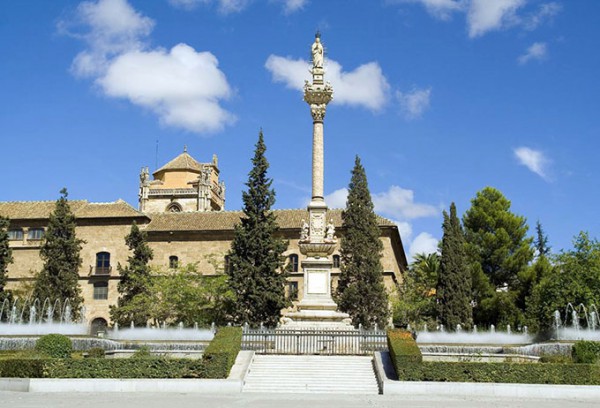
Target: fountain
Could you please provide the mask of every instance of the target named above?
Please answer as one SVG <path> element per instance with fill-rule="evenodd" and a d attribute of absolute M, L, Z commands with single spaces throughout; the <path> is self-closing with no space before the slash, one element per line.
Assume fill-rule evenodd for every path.
<path fill-rule="evenodd" d="M 572 303 L 568 303 L 565 309 L 564 319 L 561 319 L 561 314 L 559 310 L 555 310 L 553 317 L 553 327 L 557 340 L 585 340 L 600 341 L 600 320 L 597 307 L 593 304 L 586 308 L 584 304 L 580 304 L 575 307 Z"/>
<path fill-rule="evenodd" d="M 88 325 L 84 322 L 82 317 L 79 321 L 72 321 L 73 312 L 68 298 L 62 301 L 57 299 L 53 304 L 47 297 L 42 304 L 39 299 L 27 299 L 23 301 L 16 297 L 11 306 L 10 300 L 6 299 L 0 304 L 0 335 L 22 335 L 27 336 L 54 333 L 69 335 L 84 335 L 88 334 Z M 85 314 L 85 309 L 81 308 L 79 315 L 83 317 Z"/>
<path fill-rule="evenodd" d="M 499 345 L 530 344 L 534 338 L 525 331 L 517 332 L 513 331 L 509 325 L 506 326 L 506 331 L 497 331 L 494 325 L 491 325 L 489 331 L 479 331 L 475 325 L 472 331 L 465 331 L 462 326 L 458 324 L 455 332 L 447 332 L 442 324 L 439 326 L 438 331 L 422 331 L 417 333 L 417 343 L 422 344 L 452 344 Z"/>

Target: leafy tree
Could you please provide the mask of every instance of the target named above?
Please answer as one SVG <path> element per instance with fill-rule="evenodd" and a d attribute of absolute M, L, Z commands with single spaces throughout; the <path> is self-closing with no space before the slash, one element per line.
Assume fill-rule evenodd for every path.
<path fill-rule="evenodd" d="M 5 217 L 0 216 L 0 302 L 4 301 L 4 298 L 8 297 L 8 293 L 5 289 L 6 284 L 8 276 L 8 265 L 13 262 L 12 251 L 9 245 L 8 229 L 9 227 L 9 219 Z"/>
<path fill-rule="evenodd" d="M 157 326 L 182 322 L 186 326 L 192 326 L 196 323 L 205 326 L 209 325 L 213 322 L 220 326 L 227 323 L 227 309 L 233 300 L 233 294 L 229 286 L 227 276 L 222 274 L 210 276 L 205 276 L 198 272 L 196 265 L 192 264 L 174 270 L 164 271 L 154 271 L 151 276 L 136 277 L 144 282 L 140 284 L 147 289 L 139 293 L 119 309 L 121 314 L 134 316 L 139 315 L 145 316 Z"/>
<path fill-rule="evenodd" d="M 284 257 L 282 255 L 287 248 L 289 242 L 277 237 L 279 228 L 271 208 L 275 201 L 275 191 L 271 188 L 272 180 L 266 175 L 269 165 L 265 155 L 266 147 L 261 129 L 252 162 L 253 166 L 246 184 L 248 190 L 242 193 L 244 215 L 235 227 L 233 243 L 229 252 L 229 282 L 236 299 L 233 305 L 232 314 L 235 321 L 240 324 L 247 323 L 254 325 L 262 323 L 268 326 L 275 326 L 279 321 L 281 310 L 290 304 L 285 295 L 286 275 L 283 270 Z"/>
<path fill-rule="evenodd" d="M 75 217 L 70 208 L 67 198 L 68 192 L 64 187 L 60 192 L 61 196 L 56 202 L 54 212 L 50 214 L 49 221 L 40 250 L 40 256 L 44 262 L 42 270 L 37 274 L 34 287 L 33 296 L 43 302 L 47 297 L 52 304 L 58 299 L 62 306 L 68 299 L 72 312 L 72 318 L 78 319 L 83 300 L 78 282 L 79 276 L 79 268 L 82 262 L 80 255 L 82 244 L 86 242 L 77 238 L 75 230 L 76 226 Z"/>
<path fill-rule="evenodd" d="M 393 317 L 393 321 L 396 326 L 404 327 L 410 325 L 414 328 L 421 327 L 425 325 L 431 328 L 436 327 L 436 303 L 435 294 L 440 265 L 439 255 L 435 253 L 426 254 L 420 253 L 415 255 L 414 259 L 404 276 L 403 282 L 399 287 L 399 296 L 394 300 Z"/>
<path fill-rule="evenodd" d="M 341 311 L 349 313 L 355 326 L 361 324 L 366 327 L 370 327 L 374 325 L 385 326 L 389 315 L 387 294 L 383 282 L 383 268 L 380 260 L 383 247 L 379 238 L 380 232 L 369 190 L 365 171 L 357 155 L 350 183 L 346 208 L 342 214 L 342 227 L 344 231 L 340 247 L 341 261 L 340 276 L 337 289 L 337 301 Z"/>
<path fill-rule="evenodd" d="M 128 259 L 128 265 L 123 267 L 118 263 L 118 270 L 121 276 L 121 279 L 118 285 L 118 291 L 120 296 L 116 307 L 112 306 L 110 312 L 112 321 L 121 325 L 129 325 L 132 321 L 137 326 L 145 326 L 149 318 L 149 313 L 145 310 L 135 310 L 127 306 L 134 301 L 136 296 L 146 294 L 148 290 L 148 285 L 150 277 L 150 271 L 149 261 L 153 259 L 153 253 L 147 242 L 147 234 L 143 231 L 141 231 L 134 220 L 129 234 L 125 237 L 125 241 L 129 248 L 134 253 Z"/>
<path fill-rule="evenodd" d="M 539 220 L 536 223 L 536 237 L 534 241 L 534 245 L 537 251 L 537 256 L 547 256 L 549 253 L 551 248 L 548 244 L 548 237 L 544 232 L 541 224 Z"/>
<path fill-rule="evenodd" d="M 474 315 L 474 323 L 487 325 L 492 324 L 505 324 L 517 325 L 522 323 L 522 316 L 518 307 L 510 302 L 516 302 L 520 288 L 519 276 L 527 267 L 533 256 L 532 239 L 526 237 L 528 228 L 524 217 L 516 215 L 510 211 L 511 203 L 497 189 L 487 187 L 477 193 L 463 219 L 466 242 L 466 252 L 471 271 L 473 296 L 476 306 L 473 311 Z M 496 310 L 500 306 L 504 307 L 503 311 Z"/>
<path fill-rule="evenodd" d="M 463 230 L 456 212 L 456 207 L 453 202 L 450 207 L 450 215 L 444 211 L 443 234 L 441 245 L 441 257 L 439 278 L 437 288 L 437 294 L 439 321 L 449 330 L 454 330 L 459 324 L 466 328 L 470 328 L 472 324 L 471 292 L 472 288 L 471 273 L 467 263 Z"/>
<path fill-rule="evenodd" d="M 554 258 L 555 265 L 546 276 L 542 277 L 540 283 L 534 287 L 533 292 L 528 302 L 527 311 L 530 323 L 534 328 L 545 329 L 550 328 L 552 324 L 552 317 L 555 310 L 564 311 L 568 303 L 575 305 L 583 304 L 587 307 L 591 304 L 600 304 L 600 241 L 590 238 L 588 233 L 580 232 L 573 242 L 573 249 L 569 251 L 563 251 Z M 563 313 L 562 318 L 566 318 Z"/>

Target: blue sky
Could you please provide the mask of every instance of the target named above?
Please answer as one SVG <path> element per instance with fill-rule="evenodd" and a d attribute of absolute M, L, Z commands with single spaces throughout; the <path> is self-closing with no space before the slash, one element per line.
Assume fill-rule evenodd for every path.
<path fill-rule="evenodd" d="M 511 200 L 513 211 L 526 217 L 531 227 L 540 219 L 555 251 L 571 248 L 572 236 L 585 229 L 598 238 L 600 226 L 599 208 L 600 64 L 600 2 L 553 0 L 143 0 L 43 1 L 3 1 L 0 7 L 0 126 L 3 178 L 0 200 L 54 200 L 65 185 L 72 199 L 111 201 L 122 198 L 136 207 L 139 167 L 161 165 L 181 152 L 185 144 L 196 159 L 207 163 L 216 152 L 227 189 L 227 210 L 238 210 L 258 130 L 263 127 L 279 209 L 304 207 L 310 196 L 312 119 L 298 89 L 308 74 L 309 49 L 318 28 L 326 48 L 326 77 L 334 86 L 334 102 L 329 106 L 325 121 L 325 189 L 330 207 L 344 206 L 344 193 L 356 153 L 363 160 L 378 213 L 398 222 L 407 253 L 433 250 L 441 234 L 441 211 L 454 201 L 462 215 L 477 191 L 488 185 L 499 189 Z"/>

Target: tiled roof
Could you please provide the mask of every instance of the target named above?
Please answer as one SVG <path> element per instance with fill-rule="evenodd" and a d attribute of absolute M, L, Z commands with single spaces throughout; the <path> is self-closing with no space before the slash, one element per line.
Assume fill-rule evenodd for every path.
<path fill-rule="evenodd" d="M 167 170 L 190 170 L 198 172 L 202 170 L 202 164 L 197 161 L 192 157 L 185 151 L 184 152 L 157 170 L 153 174 L 155 175 L 160 172 Z"/>
<path fill-rule="evenodd" d="M 235 224 L 239 223 L 240 217 L 244 215 L 242 211 L 225 211 L 223 212 L 194 212 L 162 213 L 148 214 L 151 219 L 151 221 L 144 230 L 149 231 L 195 231 L 199 230 L 210 231 L 233 230 Z M 287 210 L 273 210 L 276 215 L 278 224 L 281 229 L 299 229 L 302 224 L 302 220 L 308 220 L 308 211 L 303 209 L 289 209 Z M 342 210 L 338 209 L 328 210 L 328 218 L 332 219 L 336 228 L 341 227 L 342 221 L 341 216 Z M 389 220 L 378 216 L 379 226 L 395 226 L 395 224 Z"/>
<path fill-rule="evenodd" d="M 86 200 L 76 200 L 68 202 L 76 218 L 109 218 L 136 217 L 145 216 L 123 200 L 107 203 L 91 203 Z M 14 220 L 23 219 L 47 219 L 55 207 L 55 201 L 29 201 L 25 202 L 0 202 L 0 215 Z"/>

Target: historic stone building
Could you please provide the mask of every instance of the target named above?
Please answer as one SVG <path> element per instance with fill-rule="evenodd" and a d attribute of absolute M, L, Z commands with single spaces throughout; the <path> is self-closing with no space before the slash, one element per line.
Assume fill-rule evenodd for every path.
<path fill-rule="evenodd" d="M 230 247 L 235 225 L 242 215 L 242 211 L 224 211 L 225 189 L 220 179 L 216 156 L 211 163 L 199 163 L 185 151 L 183 153 L 153 173 L 154 179 L 150 182 L 147 168 L 141 169 L 139 211 L 122 200 L 106 203 L 93 203 L 86 201 L 69 201 L 77 220 L 76 235 L 85 241 L 81 254 L 83 262 L 79 271 L 80 283 L 85 302 L 87 321 L 97 323 L 109 322 L 109 306 L 116 303 L 118 297 L 117 286 L 119 279 L 117 264 L 125 264 L 130 254 L 124 240 L 134 221 L 148 233 L 149 244 L 154 252 L 153 265 L 165 268 L 194 263 L 203 274 L 223 273 L 226 263 L 225 256 Z M 8 269 L 8 289 L 20 289 L 20 293 L 26 294 L 36 272 L 42 269 L 39 249 L 49 217 L 55 206 L 54 201 L 36 202 L 0 202 L 0 215 L 10 218 L 10 245 L 13 251 L 14 262 Z M 304 291 L 301 263 L 303 256 L 298 248 L 303 220 L 310 219 L 307 209 L 275 210 L 282 235 L 289 240 L 287 254 L 292 271 L 288 280 L 288 294 L 301 301 Z M 384 247 L 382 259 L 386 286 L 392 291 L 406 267 L 406 260 L 397 226 L 393 222 L 380 217 L 381 237 Z M 338 235 L 343 236 L 341 225 L 341 210 L 328 210 L 328 219 L 332 220 Z M 339 275 L 339 243 L 333 253 L 333 284 Z"/>
<path fill-rule="evenodd" d="M 234 227 L 244 213 L 240 211 L 225 211 L 225 184 L 221 181 L 216 154 L 210 163 L 198 163 L 184 148 L 184 152 L 154 172 L 151 181 L 148 167 L 142 168 L 140 175 L 138 210 L 121 200 L 109 203 L 92 203 L 85 201 L 70 201 L 71 207 L 77 219 L 76 235 L 85 241 L 81 254 L 83 263 L 79 271 L 79 280 L 85 303 L 87 320 L 96 325 L 109 323 L 109 306 L 115 304 L 118 298 L 117 285 L 120 278 L 116 265 L 126 263 L 130 253 L 124 239 L 134 221 L 148 233 L 149 244 L 154 253 L 153 265 L 167 269 L 188 264 L 196 264 L 199 271 L 207 275 L 223 273 L 227 266 L 226 256 L 234 235 Z M 299 323 L 327 319 L 330 323 L 348 316 L 336 311 L 337 306 L 330 296 L 340 274 L 339 237 L 343 238 L 341 210 L 327 208 L 324 198 L 324 153 L 323 135 L 326 106 L 333 98 L 333 88 L 324 78 L 324 50 L 318 33 L 312 46 L 312 82 L 305 81 L 304 100 L 308 103 L 313 123 L 312 197 L 307 209 L 275 210 L 281 234 L 290 242 L 286 254 L 290 271 L 287 292 L 294 302 L 294 307 L 287 311 L 287 322 Z M 26 297 L 35 273 L 43 268 L 38 249 L 55 202 L 0 202 L 0 215 L 10 218 L 10 244 L 13 250 L 14 263 L 9 266 L 8 289 L 16 289 Z M 382 259 L 385 286 L 392 292 L 401 278 L 407 262 L 397 226 L 389 220 L 378 217 L 383 247 Z"/>

